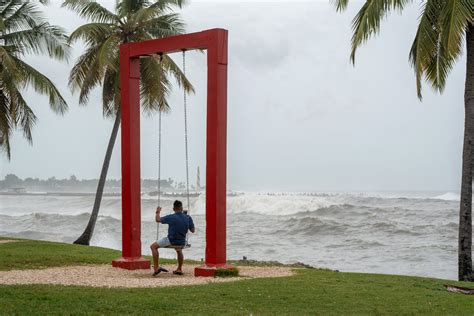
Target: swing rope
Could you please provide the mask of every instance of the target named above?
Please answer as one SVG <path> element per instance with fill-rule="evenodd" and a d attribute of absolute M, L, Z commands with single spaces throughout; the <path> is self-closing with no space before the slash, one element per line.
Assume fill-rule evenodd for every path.
<path fill-rule="evenodd" d="M 190 211 L 190 203 L 189 182 L 189 168 L 188 147 L 188 140 L 187 119 L 187 95 L 183 85 L 184 97 L 184 125 L 185 131 L 184 129 L 185 137 L 185 145 L 186 167 L 186 180 L 187 202 L 187 208 L 188 214 Z M 182 53 L 183 59 L 183 72 L 185 78 L 186 76 L 186 64 L 185 51 L 184 49 Z"/>
<path fill-rule="evenodd" d="M 186 182 L 187 204 L 187 212 L 186 214 L 190 215 L 190 203 L 189 180 L 189 168 L 188 145 L 188 140 L 187 117 L 187 95 L 186 90 L 183 83 L 183 93 L 184 115 L 184 120 L 185 146 L 186 168 Z M 183 73 L 185 79 L 186 77 L 186 50 L 183 49 L 182 53 L 183 69 Z M 189 234 L 187 231 L 186 236 L 185 247 L 189 247 Z"/>
<path fill-rule="evenodd" d="M 160 207 L 161 203 L 161 157 L 162 137 L 162 112 L 160 107 L 159 112 L 159 129 L 158 150 L 158 178 L 157 189 L 158 193 L 157 196 L 158 200 L 157 202 L 157 206 Z M 157 223 L 157 238 L 155 239 L 159 240 L 159 223 Z M 162 64 L 163 60 L 163 54 L 161 53 L 159 54 L 160 58 L 160 64 Z"/>
<path fill-rule="evenodd" d="M 159 114 L 159 126 L 158 155 L 158 204 L 157 206 L 159 207 L 161 203 L 161 160 L 162 132 L 162 113 L 160 109 Z M 157 223 L 157 240 L 159 240 L 159 223 Z"/>
<path fill-rule="evenodd" d="M 187 96 L 186 91 L 183 86 L 184 95 L 183 97 L 184 109 L 184 130 L 185 146 L 186 168 L 186 184 L 187 206 L 187 210 L 186 214 L 190 214 L 190 202 L 189 179 L 189 167 L 188 144 L 188 139 L 187 116 Z M 162 144 L 162 113 L 160 109 L 159 114 L 159 128 L 158 151 L 158 182 L 157 186 L 158 192 L 158 208 L 161 203 L 161 166 Z M 186 78 L 186 59 L 185 48 L 182 52 L 183 64 L 183 74 Z M 185 248 L 190 247 L 189 242 L 189 235 L 187 232 L 186 237 Z M 157 240 L 159 240 L 159 229 L 160 223 L 157 223 Z M 160 60 L 162 63 L 162 55 L 160 55 L 161 59 Z"/>

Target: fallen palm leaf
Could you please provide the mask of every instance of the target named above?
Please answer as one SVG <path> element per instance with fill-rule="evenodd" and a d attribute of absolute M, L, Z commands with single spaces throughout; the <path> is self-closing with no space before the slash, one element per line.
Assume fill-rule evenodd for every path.
<path fill-rule="evenodd" d="M 468 288 L 456 286 L 450 285 L 444 285 L 449 292 L 456 293 L 466 294 L 470 295 L 474 294 L 474 289 L 472 288 Z"/>

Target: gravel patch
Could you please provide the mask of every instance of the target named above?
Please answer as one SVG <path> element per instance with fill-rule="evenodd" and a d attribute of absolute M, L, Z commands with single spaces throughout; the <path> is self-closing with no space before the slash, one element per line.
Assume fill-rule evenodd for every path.
<path fill-rule="evenodd" d="M 239 267 L 240 277 L 223 278 L 194 277 L 194 266 L 187 265 L 183 268 L 184 276 L 173 275 L 171 271 L 176 267 L 172 266 L 164 266 L 171 272 L 167 273 L 162 273 L 157 277 L 151 277 L 152 270 L 126 270 L 118 268 L 114 268 L 109 265 L 95 265 L 93 266 L 77 266 L 59 267 L 36 270 L 17 270 L 0 272 L 0 284 L 5 284 L 9 285 L 18 284 L 43 284 L 66 285 L 98 287 L 115 288 L 144 288 L 177 286 L 194 285 L 236 281 L 245 279 L 275 277 L 285 277 L 294 275 L 293 269 L 286 267 Z"/>

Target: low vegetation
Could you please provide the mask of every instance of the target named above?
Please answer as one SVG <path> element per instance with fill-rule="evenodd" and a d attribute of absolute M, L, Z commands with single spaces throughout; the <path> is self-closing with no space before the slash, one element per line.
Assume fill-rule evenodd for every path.
<path fill-rule="evenodd" d="M 239 271 L 236 267 L 235 269 L 216 269 L 215 277 L 238 277 L 239 275 Z"/>

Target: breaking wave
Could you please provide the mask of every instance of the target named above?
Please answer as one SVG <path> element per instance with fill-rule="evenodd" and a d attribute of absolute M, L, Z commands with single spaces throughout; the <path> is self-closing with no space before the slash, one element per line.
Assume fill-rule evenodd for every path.
<path fill-rule="evenodd" d="M 460 195 L 461 194 L 452 192 L 448 192 L 441 195 L 433 197 L 433 199 L 443 200 L 448 201 L 460 201 Z"/>

